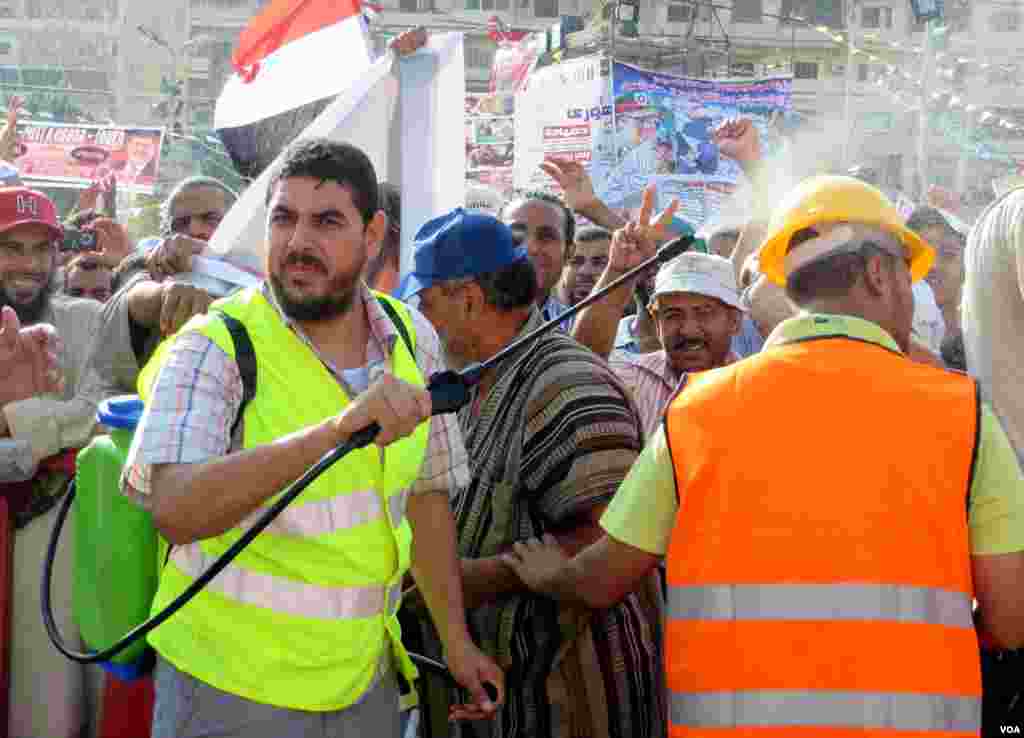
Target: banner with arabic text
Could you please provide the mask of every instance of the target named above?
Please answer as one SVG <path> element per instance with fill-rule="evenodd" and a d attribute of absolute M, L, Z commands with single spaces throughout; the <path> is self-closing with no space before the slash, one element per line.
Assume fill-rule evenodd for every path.
<path fill-rule="evenodd" d="M 549 159 L 574 160 L 590 167 L 593 160 L 611 155 L 612 110 L 607 64 L 601 57 L 592 56 L 538 69 L 531 74 L 524 88 L 516 96 L 516 104 L 514 181 L 517 188 L 555 190 L 557 185 L 538 168 L 542 162 Z M 601 184 L 596 178 L 594 183 L 600 195 Z"/>
<path fill-rule="evenodd" d="M 751 119 L 759 131 L 765 156 L 770 157 L 781 148 L 786 116 L 791 113 L 791 79 L 727 80 L 694 79 L 650 72 L 626 64 L 614 63 L 614 144 L 605 148 L 592 162 L 591 173 L 598 194 L 612 207 L 631 208 L 638 206 L 643 188 L 654 181 L 662 204 L 677 196 L 681 204 L 680 216 L 696 227 L 714 218 L 745 177 L 737 163 L 721 155 L 713 139 L 714 130 L 725 120 L 739 116 Z"/>
<path fill-rule="evenodd" d="M 14 162 L 24 180 L 47 180 L 87 186 L 95 180 L 114 172 L 120 189 L 151 194 L 157 182 L 164 129 L 68 124 L 41 122 L 24 122 L 18 124 L 17 154 Z"/>

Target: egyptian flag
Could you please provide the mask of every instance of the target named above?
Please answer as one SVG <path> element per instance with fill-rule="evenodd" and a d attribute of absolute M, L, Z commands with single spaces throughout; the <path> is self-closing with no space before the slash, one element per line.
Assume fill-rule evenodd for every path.
<path fill-rule="evenodd" d="M 293 139 L 325 109 L 336 95 L 351 87 L 372 66 L 373 56 L 360 0 L 272 0 L 263 12 L 256 16 L 242 33 L 232 60 L 236 73 L 229 79 L 218 101 L 215 116 L 215 128 L 238 170 L 243 176 L 255 179 Z"/>

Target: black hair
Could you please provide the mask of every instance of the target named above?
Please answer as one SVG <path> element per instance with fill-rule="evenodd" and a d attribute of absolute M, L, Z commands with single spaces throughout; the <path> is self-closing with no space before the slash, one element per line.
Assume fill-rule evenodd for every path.
<path fill-rule="evenodd" d="M 369 224 L 380 206 L 379 186 L 373 164 L 365 153 L 351 144 L 335 142 L 324 138 L 314 138 L 294 143 L 286 149 L 281 161 L 275 168 L 270 178 L 266 195 L 266 203 L 269 204 L 272 194 L 281 180 L 296 177 L 308 177 L 325 182 L 333 182 L 346 188 L 350 193 L 354 206 L 361 216 L 365 225 Z"/>
<path fill-rule="evenodd" d="M 575 233 L 575 242 L 580 243 L 590 243 L 605 240 L 611 240 L 612 236 L 611 232 L 604 228 L 597 226 L 585 226 Z"/>
<path fill-rule="evenodd" d="M 529 259 L 522 259 L 495 271 L 475 276 L 470 280 L 459 280 L 459 283 L 476 282 L 480 287 L 486 302 L 500 310 L 505 311 L 529 307 L 536 301 L 539 291 L 534 267 Z M 441 285 L 442 292 L 450 294 L 456 283 L 448 282 Z"/>
<path fill-rule="evenodd" d="M 868 262 L 872 257 L 879 256 L 886 260 L 886 264 L 891 264 L 897 257 L 870 241 L 866 241 L 855 251 L 844 251 L 813 262 L 802 267 L 787 277 L 785 291 L 788 298 L 797 305 L 803 305 L 817 298 L 826 297 L 837 297 L 847 294 L 866 271 Z M 798 248 L 799 244 L 818 236 L 812 227 L 795 232 L 790 241 L 790 249 Z"/>
<path fill-rule="evenodd" d="M 389 182 L 381 182 L 379 185 L 379 209 L 384 211 L 389 221 L 389 225 L 393 224 L 396 228 L 400 228 L 401 220 L 401 201 L 400 190 L 393 184 Z"/>
<path fill-rule="evenodd" d="M 481 275 L 476 280 L 480 286 L 486 301 L 493 306 L 501 310 L 509 310 L 528 307 L 534 303 L 538 296 L 538 290 L 536 273 L 531 261 L 527 259 L 521 259 L 501 269 Z"/>
<path fill-rule="evenodd" d="M 652 298 L 653 291 L 646 279 L 638 279 L 634 287 L 633 296 L 637 311 L 646 311 Z"/>
<path fill-rule="evenodd" d="M 538 201 L 554 205 L 562 211 L 564 220 L 564 234 L 567 254 L 571 251 L 575 236 L 575 217 L 572 211 L 561 198 L 556 195 L 541 190 L 532 190 L 528 191 L 516 191 L 499 211 L 498 218 L 504 221 L 504 212 L 512 204 L 524 201 Z"/>
<path fill-rule="evenodd" d="M 397 270 L 399 266 L 400 256 L 401 212 L 401 203 L 400 190 L 393 184 L 382 181 L 379 185 L 379 209 L 383 211 L 387 218 L 387 229 L 381 243 L 381 248 L 376 257 L 368 260 L 365 273 L 365 281 L 373 287 L 384 267 L 391 265 Z"/>

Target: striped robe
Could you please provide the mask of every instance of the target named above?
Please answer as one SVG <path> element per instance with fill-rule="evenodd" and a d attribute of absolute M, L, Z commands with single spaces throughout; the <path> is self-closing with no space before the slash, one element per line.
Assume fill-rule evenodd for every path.
<path fill-rule="evenodd" d="M 507 550 L 517 541 L 572 528 L 594 506 L 609 503 L 642 447 L 641 423 L 628 393 L 604 361 L 558 330 L 498 366 L 496 381 L 484 397 L 477 397 L 459 414 L 473 480 L 455 501 L 459 552 L 463 558 L 486 558 Z M 507 701 L 495 721 L 447 726 L 447 703 L 456 697 L 427 676 L 426 732 L 434 738 L 448 733 L 476 738 L 660 738 L 666 733 L 661 659 L 661 598 L 656 576 L 612 609 L 593 612 L 534 595 L 513 596 L 469 613 L 474 639 L 506 671 Z M 542 323 L 536 309 L 523 329 L 523 335 Z"/>

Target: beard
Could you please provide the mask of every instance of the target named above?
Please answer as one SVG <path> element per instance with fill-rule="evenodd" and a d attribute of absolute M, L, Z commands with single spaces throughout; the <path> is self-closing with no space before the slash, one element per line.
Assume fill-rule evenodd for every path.
<path fill-rule="evenodd" d="M 328 320 L 345 314 L 352 308 L 358 288 L 362 267 L 353 273 L 338 274 L 329 281 L 327 294 L 316 297 L 293 297 L 276 274 L 270 274 L 270 287 L 283 313 L 290 319 L 301 322 L 311 322 Z M 289 256 L 284 266 L 295 264 L 310 267 L 318 267 L 325 274 L 327 270 L 326 266 L 317 258 L 309 254 L 296 253 Z"/>
<path fill-rule="evenodd" d="M 52 297 L 57 290 L 58 284 L 54 273 L 51 273 L 48 282 L 44 285 L 33 299 L 28 302 L 16 302 L 6 286 L 0 283 L 0 307 L 9 306 L 14 310 L 20 322 L 24 326 L 32 325 L 40 321 L 48 308 Z"/>

